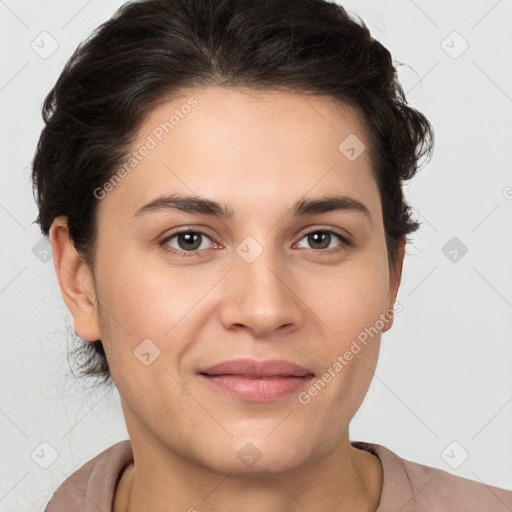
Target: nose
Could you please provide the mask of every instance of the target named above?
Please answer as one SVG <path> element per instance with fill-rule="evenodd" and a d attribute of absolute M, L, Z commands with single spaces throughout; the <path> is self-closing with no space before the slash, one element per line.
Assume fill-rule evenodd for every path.
<path fill-rule="evenodd" d="M 304 307 L 300 308 L 302 302 L 297 294 L 297 286 L 294 282 L 292 274 L 284 261 L 279 261 L 278 255 L 270 250 L 265 250 L 254 262 L 248 262 L 235 254 L 234 268 L 228 274 L 224 284 L 223 297 L 220 317 L 225 328 L 229 330 L 238 329 L 249 329 L 255 337 L 267 337 L 279 329 L 284 330 L 293 330 L 300 327 L 303 321 Z"/>

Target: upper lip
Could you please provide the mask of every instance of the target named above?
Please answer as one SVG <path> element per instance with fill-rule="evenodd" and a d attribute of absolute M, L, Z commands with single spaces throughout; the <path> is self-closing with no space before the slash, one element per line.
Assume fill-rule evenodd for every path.
<path fill-rule="evenodd" d="M 236 359 L 225 361 L 203 369 L 198 373 L 210 375 L 235 375 L 248 378 L 271 377 L 279 377 L 277 376 L 288 377 L 292 376 L 299 377 L 311 376 L 314 374 L 305 368 L 292 362 L 284 360 L 265 360 L 261 361 L 249 359 Z"/>

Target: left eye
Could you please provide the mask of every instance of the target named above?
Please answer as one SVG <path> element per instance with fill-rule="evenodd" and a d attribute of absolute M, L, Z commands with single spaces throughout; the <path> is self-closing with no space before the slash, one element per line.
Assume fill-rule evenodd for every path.
<path fill-rule="evenodd" d="M 312 249 L 331 249 L 337 246 L 331 246 L 331 242 L 333 241 L 333 237 L 341 241 L 341 244 L 336 245 L 348 245 L 348 241 L 344 237 L 337 233 L 331 230 L 316 230 L 318 231 L 313 231 L 305 235 L 301 240 L 306 239 L 309 244 L 313 246 Z"/>

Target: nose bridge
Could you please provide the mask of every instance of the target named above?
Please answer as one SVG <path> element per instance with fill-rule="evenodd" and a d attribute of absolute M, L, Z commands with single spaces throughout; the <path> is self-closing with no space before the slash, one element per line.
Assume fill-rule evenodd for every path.
<path fill-rule="evenodd" d="M 291 277 L 290 273 L 286 271 L 286 264 L 283 260 L 284 256 L 274 249 L 270 241 L 272 237 L 268 236 L 265 240 L 265 246 L 252 237 L 247 237 L 237 247 L 229 287 L 231 291 L 228 295 L 230 303 L 225 305 L 224 321 L 228 324 L 245 325 L 259 335 L 268 333 L 284 325 L 300 323 L 301 312 L 293 293 L 289 290 Z"/>

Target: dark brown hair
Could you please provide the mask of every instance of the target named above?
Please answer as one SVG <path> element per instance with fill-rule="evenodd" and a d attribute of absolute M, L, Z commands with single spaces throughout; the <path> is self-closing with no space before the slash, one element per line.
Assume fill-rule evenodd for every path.
<path fill-rule="evenodd" d="M 45 126 L 41 133 L 33 161 L 33 184 L 39 211 L 37 221 L 46 236 L 55 217 L 67 216 L 72 241 L 76 249 L 93 271 L 95 254 L 97 198 L 93 192 L 110 179 L 130 150 L 130 146 L 146 117 L 154 108 L 188 88 L 213 85 L 325 95 L 356 108 L 369 135 L 372 163 L 381 198 L 389 265 L 394 268 L 398 258 L 397 247 L 399 241 L 419 228 L 403 196 L 402 183 L 413 177 L 423 156 L 432 156 L 434 131 L 425 116 L 407 104 L 389 51 L 371 36 L 366 24 L 354 20 L 340 5 L 322 0 L 143 0 L 126 3 L 75 50 L 44 102 L 42 111 Z M 98 375 L 109 381 L 110 373 L 101 341 L 89 342 L 79 340 L 82 351 L 81 366 L 84 374 Z"/>

